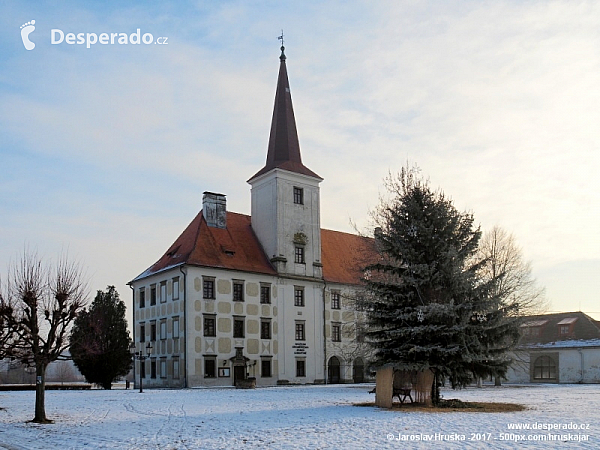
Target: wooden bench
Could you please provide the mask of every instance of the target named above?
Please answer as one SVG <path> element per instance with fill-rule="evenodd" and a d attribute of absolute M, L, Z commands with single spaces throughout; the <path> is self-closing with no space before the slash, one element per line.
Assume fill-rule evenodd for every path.
<path fill-rule="evenodd" d="M 403 387 L 401 388 L 394 388 L 392 398 L 396 396 L 402 405 L 408 396 L 409 399 L 412 404 L 413 400 L 411 394 L 411 390 L 413 390 L 409 387 Z"/>

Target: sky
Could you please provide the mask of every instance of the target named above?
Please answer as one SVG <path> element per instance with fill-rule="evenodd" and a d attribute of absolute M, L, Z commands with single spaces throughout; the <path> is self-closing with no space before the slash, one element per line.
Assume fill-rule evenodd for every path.
<path fill-rule="evenodd" d="M 600 320 L 600 3 L 568 1 L 208 1 L 51 1 L 29 2 L 8 0 L 0 3 L 0 276 L 28 247 L 50 262 L 63 253 L 84 266 L 91 293 L 114 284 L 124 300 L 131 304 L 129 282 L 158 259 L 201 209 L 203 191 L 226 193 L 228 211 L 250 214 L 250 186 L 245 182 L 265 164 L 280 55 L 278 38 L 284 30 L 288 72 L 304 164 L 325 179 L 321 184 L 321 227 L 341 231 L 370 230 L 369 213 L 385 193 L 383 179 L 408 163 L 418 165 L 433 187 L 441 188 L 459 210 L 472 213 L 484 232 L 497 225 L 513 234 L 539 285 L 545 287 L 551 311 L 583 311 Z"/>

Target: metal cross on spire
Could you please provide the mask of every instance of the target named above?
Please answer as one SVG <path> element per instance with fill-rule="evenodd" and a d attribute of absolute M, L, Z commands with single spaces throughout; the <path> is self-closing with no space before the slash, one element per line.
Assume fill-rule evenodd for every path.
<path fill-rule="evenodd" d="M 283 61 L 287 58 L 286 57 L 284 53 L 285 48 L 284 45 L 284 35 L 283 30 L 282 28 L 281 34 L 278 38 L 281 42 L 281 51 L 280 60 Z"/>

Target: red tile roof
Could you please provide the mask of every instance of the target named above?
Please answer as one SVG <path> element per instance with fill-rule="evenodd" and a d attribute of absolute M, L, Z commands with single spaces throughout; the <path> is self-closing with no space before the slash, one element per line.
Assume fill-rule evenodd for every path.
<path fill-rule="evenodd" d="M 600 339 L 600 328 L 591 317 L 582 312 L 563 312 L 558 313 L 529 316 L 524 317 L 521 327 L 522 335 L 519 345 L 524 346 L 571 340 L 591 340 Z M 560 335 L 559 325 L 572 324 L 572 331 L 565 335 Z M 528 335 L 524 332 L 526 328 L 538 328 L 537 333 Z"/>
<path fill-rule="evenodd" d="M 360 280 L 363 275 L 363 268 L 368 264 L 373 263 L 377 256 L 375 250 L 373 239 L 353 234 L 323 229 L 321 231 L 321 254 L 323 266 L 323 276 L 326 282 L 349 284 L 360 284 Z"/>
<path fill-rule="evenodd" d="M 173 267 L 185 264 L 197 266 L 219 268 L 272 275 L 278 274 L 271 265 L 258 239 L 252 229 L 250 216 L 227 211 L 227 229 L 222 229 L 208 226 L 202 216 L 202 210 L 193 220 L 158 261 L 133 280 L 135 281 Z M 373 256 L 373 240 L 352 234 L 329 230 L 321 230 L 323 275 L 325 282 L 349 284 L 359 284 L 362 273 L 361 269 Z"/>

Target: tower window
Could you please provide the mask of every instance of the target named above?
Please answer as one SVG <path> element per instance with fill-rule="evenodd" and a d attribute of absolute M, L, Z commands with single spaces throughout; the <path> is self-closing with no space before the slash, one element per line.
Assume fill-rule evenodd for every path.
<path fill-rule="evenodd" d="M 294 187 L 293 189 L 294 203 L 297 204 L 304 204 L 303 199 L 303 189 L 298 187 Z"/>
<path fill-rule="evenodd" d="M 294 290 L 294 305 L 296 306 L 303 307 L 305 306 L 304 293 L 304 288 L 302 287 L 295 287 Z"/>
<path fill-rule="evenodd" d="M 297 340 L 304 341 L 305 339 L 305 326 L 304 322 L 296 322 L 295 327 L 295 339 Z"/>
<path fill-rule="evenodd" d="M 305 258 L 304 247 L 295 246 L 295 263 L 301 264 L 305 264 Z"/>

